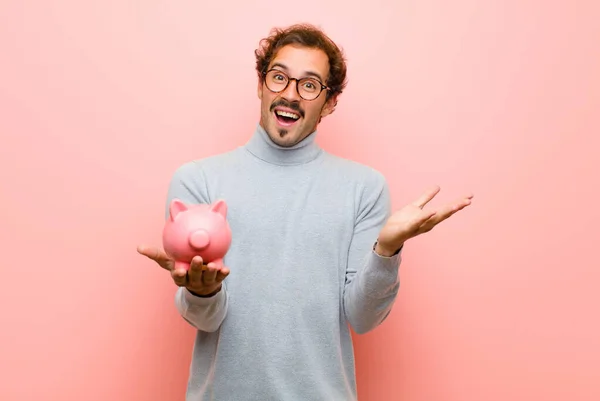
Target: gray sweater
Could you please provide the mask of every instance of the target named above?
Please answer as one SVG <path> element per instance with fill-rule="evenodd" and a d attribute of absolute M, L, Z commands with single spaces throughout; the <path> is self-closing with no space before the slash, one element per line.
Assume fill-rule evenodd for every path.
<path fill-rule="evenodd" d="M 186 399 L 190 401 L 346 401 L 357 399 L 353 350 L 350 327 L 357 333 L 365 333 L 377 327 L 389 314 L 399 288 L 398 273 L 400 253 L 388 258 L 374 253 L 374 243 L 391 210 L 387 184 L 383 176 L 371 168 L 327 153 L 316 144 L 314 133 L 293 148 L 283 148 L 273 143 L 259 124 L 248 143 L 229 152 L 185 163 L 175 171 L 168 192 L 167 206 L 176 197 L 188 203 L 210 203 L 222 197 L 229 206 L 227 217 L 232 229 L 232 245 L 224 261 L 231 271 L 218 295 L 208 298 L 196 297 L 181 287 L 176 293 L 175 304 L 184 319 L 197 329 Z"/>

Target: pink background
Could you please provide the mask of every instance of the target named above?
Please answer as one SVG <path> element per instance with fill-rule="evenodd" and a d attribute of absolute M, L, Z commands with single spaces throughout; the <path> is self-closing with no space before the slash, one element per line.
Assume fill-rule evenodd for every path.
<path fill-rule="evenodd" d="M 510 400 L 579 401 L 600 399 L 600 337 L 598 236 L 599 210 L 600 7 L 597 2 L 496 1 L 391 1 L 365 2 L 330 1 L 282 2 L 40 1 L 3 1 L 0 6 L 0 200 L 2 252 L 0 290 L 0 400 L 90 401 L 113 400 L 183 400 L 194 332 L 176 313 L 173 302 L 174 287 L 165 271 L 135 253 L 138 242 L 159 243 L 167 183 L 174 169 L 183 162 L 223 151 L 246 142 L 259 117 L 253 50 L 271 26 L 307 20 L 322 26 L 348 53 L 350 83 L 334 114 L 322 123 L 319 141 L 327 150 L 379 168 L 389 180 L 395 209 L 412 200 L 431 184 L 442 185 L 436 205 L 470 190 L 475 194 L 474 204 L 432 232 L 410 242 L 405 251 L 401 292 L 391 317 L 376 331 L 356 338 L 359 399 L 369 401 L 503 401 Z"/>

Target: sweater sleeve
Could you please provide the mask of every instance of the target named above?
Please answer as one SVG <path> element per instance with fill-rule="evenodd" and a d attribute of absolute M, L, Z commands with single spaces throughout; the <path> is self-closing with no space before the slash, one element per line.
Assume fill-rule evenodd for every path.
<path fill-rule="evenodd" d="M 200 331 L 213 332 L 219 328 L 226 315 L 227 309 L 227 295 L 225 283 L 224 282 L 221 290 L 213 296 L 206 298 L 193 295 L 184 287 L 179 287 L 176 293 L 175 300 L 176 307 L 184 320 Z"/>
<path fill-rule="evenodd" d="M 390 198 L 387 184 L 382 175 L 378 174 L 376 184 L 367 186 L 361 195 L 358 205 L 353 236 L 349 251 L 344 292 L 344 307 L 345 315 L 353 330 L 360 335 L 372 330 L 382 323 L 390 313 L 399 289 L 399 280 L 398 275 L 401 258 L 401 250 L 390 257 L 381 256 L 375 252 L 374 246 L 380 231 L 390 215 Z"/>
<path fill-rule="evenodd" d="M 175 296 L 175 305 L 184 320 L 200 331 L 213 332 L 219 328 L 227 313 L 228 297 L 225 283 L 224 281 L 221 290 L 212 297 L 199 297 L 194 295 L 184 287 L 178 287 Z M 165 214 L 166 219 L 168 216 L 170 202 L 176 198 L 188 204 L 210 203 L 203 172 L 197 162 L 190 162 L 183 165 L 176 170 L 170 182 L 168 190 Z"/>

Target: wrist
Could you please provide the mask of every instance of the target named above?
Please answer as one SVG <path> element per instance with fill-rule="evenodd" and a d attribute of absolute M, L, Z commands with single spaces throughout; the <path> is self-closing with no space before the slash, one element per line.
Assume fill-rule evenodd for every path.
<path fill-rule="evenodd" d="M 219 285 L 219 287 L 214 290 L 210 292 L 197 292 L 187 287 L 186 288 L 191 294 L 197 297 L 203 298 L 207 298 L 215 296 L 221 290 L 222 286 L 223 285 Z"/>
<path fill-rule="evenodd" d="M 399 253 L 403 246 L 403 243 L 401 244 L 397 247 L 392 248 L 388 246 L 382 244 L 378 241 L 377 240 L 374 247 L 374 251 L 379 255 L 385 257 L 391 257 Z"/>

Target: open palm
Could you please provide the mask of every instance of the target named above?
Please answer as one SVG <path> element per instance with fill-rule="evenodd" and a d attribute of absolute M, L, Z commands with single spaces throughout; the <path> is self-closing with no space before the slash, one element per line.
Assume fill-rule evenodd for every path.
<path fill-rule="evenodd" d="M 424 210 L 425 205 L 434 198 L 440 190 L 439 186 L 435 186 L 422 194 L 418 199 L 392 214 L 381 231 L 378 240 L 381 248 L 388 250 L 397 250 L 409 239 L 431 230 L 438 224 L 464 208 L 471 204 L 472 194 L 458 199 L 435 210 Z"/>

